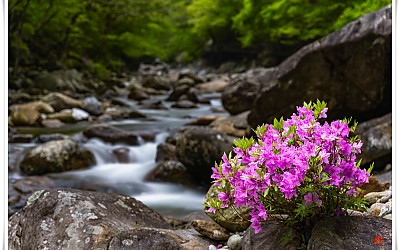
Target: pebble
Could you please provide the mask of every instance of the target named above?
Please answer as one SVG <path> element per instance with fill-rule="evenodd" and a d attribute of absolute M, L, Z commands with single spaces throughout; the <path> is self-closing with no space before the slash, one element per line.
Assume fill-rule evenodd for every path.
<path fill-rule="evenodd" d="M 242 236 L 238 235 L 239 234 L 235 234 L 230 237 L 229 238 L 227 243 L 227 247 L 228 245 L 229 249 L 234 250 L 240 250 L 241 248 L 241 244 Z"/>

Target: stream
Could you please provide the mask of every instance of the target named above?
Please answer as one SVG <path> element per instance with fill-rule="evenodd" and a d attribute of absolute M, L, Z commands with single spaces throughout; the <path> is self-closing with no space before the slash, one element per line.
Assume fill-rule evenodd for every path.
<path fill-rule="evenodd" d="M 198 117 L 208 115 L 228 116 L 222 108 L 220 94 L 203 94 L 201 98 L 209 100 L 209 104 L 199 104 L 199 108 L 187 109 L 171 108 L 172 102 L 162 101 L 169 109 L 142 109 L 136 101 L 125 99 L 131 106 L 147 116 L 145 119 L 128 119 L 106 122 L 108 124 L 130 131 L 140 131 L 141 133 L 154 135 L 154 140 L 149 141 L 141 138 L 139 145 L 135 146 L 120 144 L 110 144 L 96 138 L 88 139 L 84 138 L 81 132 L 89 123 L 70 124 L 61 128 L 53 129 L 38 127 L 22 127 L 18 128 L 18 133 L 30 133 L 35 135 L 57 133 L 66 134 L 79 141 L 83 141 L 83 146 L 91 151 L 95 156 L 96 164 L 88 169 L 49 174 L 45 175 L 55 181 L 56 186 L 106 192 L 112 192 L 133 197 L 162 214 L 180 217 L 194 211 L 202 210 L 206 190 L 202 188 L 188 188 L 178 184 L 150 182 L 145 181 L 144 177 L 157 166 L 155 161 L 158 145 L 165 141 L 171 130 L 179 128 Z M 9 160 L 18 161 L 22 159 L 25 149 L 39 145 L 35 143 L 9 143 Z M 16 171 L 9 171 L 9 177 L 14 179 L 25 178 Z M 152 100 L 164 100 L 167 96 L 153 96 Z M 114 153 L 119 152 L 120 157 Z"/>

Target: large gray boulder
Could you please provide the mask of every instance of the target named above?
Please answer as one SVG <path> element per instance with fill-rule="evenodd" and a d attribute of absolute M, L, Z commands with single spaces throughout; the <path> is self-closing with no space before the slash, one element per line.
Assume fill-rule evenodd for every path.
<path fill-rule="evenodd" d="M 176 151 L 178 159 L 181 162 L 186 166 L 189 173 L 200 182 L 209 183 L 211 182 L 211 168 L 215 165 L 215 161 L 219 163 L 224 152 L 229 153 L 233 147 L 233 138 L 225 135 L 212 129 L 204 127 L 193 127 L 186 127 L 182 132 L 179 133 L 176 143 Z"/>
<path fill-rule="evenodd" d="M 392 222 L 393 221 L 377 217 L 344 216 L 345 217 L 334 217 L 318 222 L 314 227 L 312 231 L 312 235 L 308 243 L 307 250 L 332 249 L 338 250 L 345 249 L 392 249 Z"/>
<path fill-rule="evenodd" d="M 65 139 L 61 140 L 51 141 L 38 146 L 27 151 L 20 165 L 20 171 L 27 175 L 39 175 L 48 173 L 61 172 L 71 170 L 75 170 L 89 167 L 95 163 L 95 159 L 93 154 L 89 150 L 82 148 L 80 144 L 70 139 Z"/>
<path fill-rule="evenodd" d="M 47 191 L 40 191 L 31 196 L 27 206 L 10 217 L 8 225 L 8 230 L 9 249 L 108 249 L 110 243 L 117 244 L 116 240 L 121 238 L 124 233 L 132 230 L 133 238 L 135 234 L 135 228 L 146 227 L 169 229 L 170 227 L 163 217 L 134 198 L 119 195 L 68 189 L 54 189 Z M 115 249 L 134 249 L 127 244 L 126 248 L 112 248 Z M 150 238 L 146 241 L 153 241 L 153 245 L 158 243 Z M 137 239 L 144 239 L 144 234 Z M 117 239 L 113 238 L 118 235 Z"/>
<path fill-rule="evenodd" d="M 382 169 L 386 164 L 391 162 L 392 146 L 392 117 L 391 113 L 390 113 L 380 117 L 370 120 L 364 122 L 359 124 L 355 132 L 360 135 L 361 140 L 363 143 L 362 151 L 359 157 L 363 159 L 362 164 L 369 164 L 375 161 L 375 169 L 381 168 Z"/>
<path fill-rule="evenodd" d="M 233 85 L 233 89 L 238 89 L 232 99 L 224 98 L 234 104 L 224 101 L 225 108 L 233 114 L 251 109 L 248 119 L 249 123 L 253 128 L 263 123 L 270 123 L 274 117 L 289 117 L 296 111 L 295 107 L 303 104 L 303 102 L 318 99 L 326 101 L 330 110 L 327 118 L 333 119 L 353 116 L 359 121 L 367 120 L 391 112 L 391 63 L 392 43 L 391 39 L 392 13 L 390 5 L 376 12 L 367 14 L 355 21 L 350 23 L 338 31 L 331 34 L 304 47 L 288 58 L 278 66 L 274 68 L 266 69 L 254 77 L 255 86 L 260 83 L 260 88 L 255 87 L 248 96 L 244 96 L 240 87 Z M 232 91 L 230 86 L 224 91 Z M 247 84 L 245 80 L 242 84 Z M 247 107 L 242 107 L 245 103 Z"/>

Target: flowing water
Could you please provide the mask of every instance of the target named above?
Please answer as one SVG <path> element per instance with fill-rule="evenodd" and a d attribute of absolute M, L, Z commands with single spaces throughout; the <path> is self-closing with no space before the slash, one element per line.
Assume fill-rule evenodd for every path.
<path fill-rule="evenodd" d="M 155 159 L 158 144 L 164 142 L 171 129 L 178 128 L 197 117 L 205 115 L 215 114 L 215 110 L 221 110 L 220 95 L 202 96 L 211 100 L 209 105 L 203 104 L 194 109 L 177 109 L 171 108 L 164 110 L 138 109 L 143 113 L 147 115 L 147 119 L 130 119 L 108 122 L 108 124 L 130 131 L 152 132 L 155 136 L 153 141 L 140 140 L 140 145 L 135 146 L 119 144 L 110 144 L 97 139 L 86 140 L 83 145 L 95 154 L 96 165 L 84 170 L 66 172 L 46 175 L 55 180 L 58 186 L 69 187 L 117 193 L 131 196 L 141 201 L 162 214 L 168 215 L 181 216 L 193 211 L 201 210 L 204 200 L 205 190 L 198 188 L 188 188 L 178 184 L 148 182 L 143 179 L 156 165 Z M 82 139 L 81 131 L 89 124 L 75 124 L 61 129 L 51 130 L 41 128 L 27 129 L 21 128 L 20 131 L 38 134 L 55 132 L 67 133 L 77 139 Z M 16 155 L 20 155 L 24 148 L 36 146 L 32 144 L 10 144 L 10 150 L 14 151 Z M 10 178 L 22 178 L 18 174 L 10 172 Z M 218 115 L 226 117 L 226 113 L 219 111 Z M 136 103 L 132 101 L 132 107 L 138 108 Z M 164 102 L 169 108 L 172 103 Z"/>

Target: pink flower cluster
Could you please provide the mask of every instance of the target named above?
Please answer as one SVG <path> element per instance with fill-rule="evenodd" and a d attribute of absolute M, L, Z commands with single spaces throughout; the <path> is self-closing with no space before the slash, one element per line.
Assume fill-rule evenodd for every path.
<path fill-rule="evenodd" d="M 234 148 L 235 157 L 223 155 L 221 163 L 213 168 L 212 178 L 220 189 L 218 206 L 206 202 L 209 207 L 208 212 L 214 212 L 218 209 L 233 205 L 237 207 L 242 206 L 250 206 L 252 209 L 250 213 L 250 221 L 257 234 L 261 229 L 261 222 L 266 220 L 269 210 L 275 204 L 266 204 L 269 200 L 264 198 L 274 192 L 287 200 L 298 199 L 307 207 L 313 204 L 317 206 L 324 206 L 323 202 L 328 199 L 324 193 L 324 189 L 309 190 L 315 188 L 313 183 L 317 180 L 324 186 L 337 187 L 338 192 L 343 191 L 349 196 L 357 193 L 355 189 L 362 184 L 368 182 L 369 172 L 359 168 L 356 162 L 356 155 L 361 152 L 362 143 L 358 140 L 348 139 L 350 130 L 348 124 L 344 121 L 325 122 L 321 125 L 318 120 L 326 117 L 327 107 L 315 112 L 311 106 L 297 107 L 297 114 L 293 114 L 290 119 L 282 120 L 280 126 L 267 125 L 258 128 L 257 139 L 251 145 Z M 306 183 L 308 189 L 302 189 Z"/>

